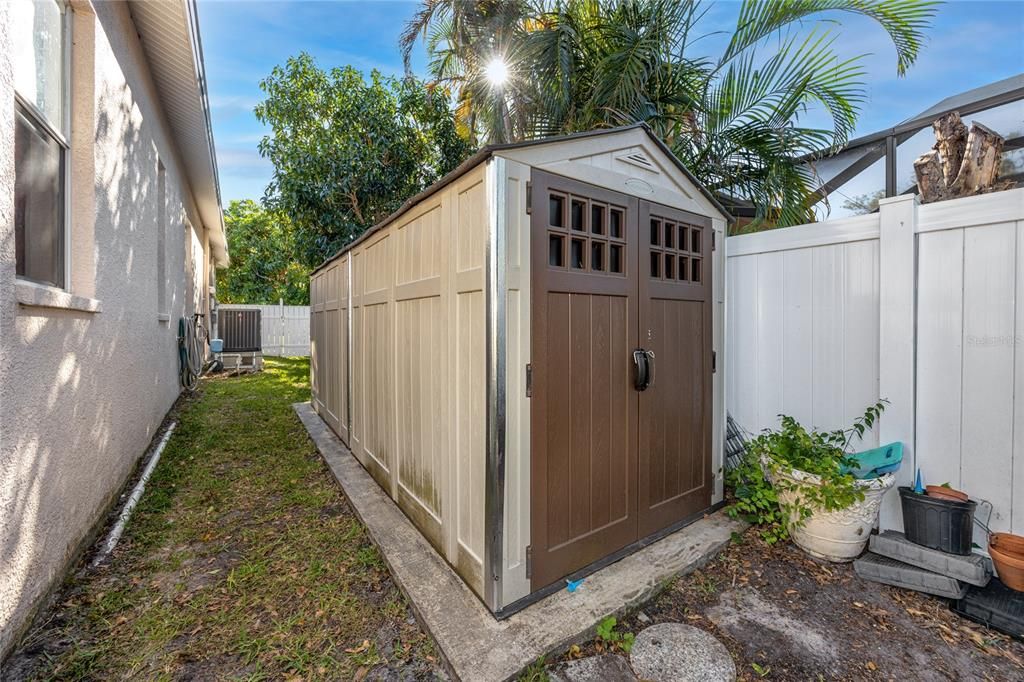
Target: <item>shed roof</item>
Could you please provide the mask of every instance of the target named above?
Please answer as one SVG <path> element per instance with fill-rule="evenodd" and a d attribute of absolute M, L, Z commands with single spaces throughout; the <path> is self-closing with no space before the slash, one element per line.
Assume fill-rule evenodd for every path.
<path fill-rule="evenodd" d="M 425 189 L 407 200 L 395 211 L 367 230 L 359 237 L 339 250 L 314 269 L 310 274 L 314 274 L 392 222 L 415 205 L 431 196 L 491 157 L 502 151 L 535 147 L 621 133 L 627 131 L 640 129 L 645 132 L 658 148 L 673 164 L 700 192 L 725 219 L 731 222 L 733 218 L 715 195 L 702 185 L 646 123 L 640 122 L 629 125 L 604 129 L 599 129 L 525 141 L 488 145 L 476 152 L 457 167 Z"/>

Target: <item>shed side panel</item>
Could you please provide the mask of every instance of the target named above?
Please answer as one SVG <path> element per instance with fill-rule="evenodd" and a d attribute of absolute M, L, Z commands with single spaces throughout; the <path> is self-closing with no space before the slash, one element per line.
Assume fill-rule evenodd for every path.
<path fill-rule="evenodd" d="M 335 360 L 335 371 L 334 380 L 337 392 L 335 397 L 338 426 L 336 431 L 344 443 L 349 444 L 349 317 L 350 313 L 349 292 L 350 257 L 346 255 L 339 260 L 337 270 L 337 288 L 338 294 L 336 319 L 334 323 L 336 345 L 331 347 Z"/>
<path fill-rule="evenodd" d="M 394 433 L 394 394 L 393 390 L 394 348 L 392 332 L 393 261 L 391 230 L 382 230 L 377 236 L 361 245 L 353 254 L 353 265 L 359 288 L 358 303 L 354 300 L 354 346 L 353 351 L 354 395 L 358 418 L 354 419 L 353 452 L 376 480 L 394 497 L 392 473 L 393 459 L 391 443 Z"/>
<path fill-rule="evenodd" d="M 454 357 L 455 414 L 454 418 L 455 454 L 452 488 L 456 507 L 454 516 L 455 566 L 473 589 L 482 595 L 484 544 L 484 510 L 486 438 L 486 345 L 485 265 L 488 224 L 485 166 L 481 166 L 452 185 L 451 206 L 455 259 L 453 275 L 454 292 L 453 321 L 455 332 Z"/>
<path fill-rule="evenodd" d="M 443 315 L 447 260 L 446 246 L 448 229 L 442 216 L 442 192 L 401 218 L 393 228 L 396 260 L 395 315 L 396 462 L 398 503 L 434 546 L 445 555 L 443 508 L 449 462 L 449 403 L 450 399 L 448 326 Z"/>
<path fill-rule="evenodd" d="M 506 411 L 505 488 L 503 547 L 503 578 L 500 607 L 530 594 L 530 582 L 526 574 L 526 548 L 530 543 L 530 400 L 526 394 L 526 368 L 530 361 L 530 217 L 526 212 L 527 183 L 530 178 L 530 167 L 522 163 L 505 160 L 506 260 Z"/>
<path fill-rule="evenodd" d="M 349 445 L 354 455 L 477 594 L 482 594 L 484 531 L 484 483 L 486 411 L 485 313 L 486 191 L 483 165 L 414 206 L 347 253 L 351 285 L 350 416 Z M 340 295 L 339 310 L 346 304 Z"/>
<path fill-rule="evenodd" d="M 339 327 L 339 281 L 340 263 L 336 263 L 324 271 L 321 292 L 322 303 L 321 308 L 321 331 L 323 342 L 323 350 L 319 359 L 320 378 L 319 387 L 321 394 L 322 416 L 327 423 L 336 433 L 340 431 L 339 406 L 339 389 L 338 370 L 340 362 L 339 348 L 340 342 L 338 335 Z"/>
<path fill-rule="evenodd" d="M 322 353 L 323 341 L 320 323 L 322 319 L 322 305 L 320 297 L 320 293 L 323 271 L 319 271 L 311 278 L 309 294 L 310 300 L 310 366 L 311 404 L 315 411 L 322 417 L 323 413 L 320 403 L 320 379 L 319 375 L 320 355 Z"/>

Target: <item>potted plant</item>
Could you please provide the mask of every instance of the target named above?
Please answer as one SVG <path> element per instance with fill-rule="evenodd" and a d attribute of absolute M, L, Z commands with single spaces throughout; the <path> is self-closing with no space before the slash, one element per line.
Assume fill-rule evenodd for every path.
<path fill-rule="evenodd" d="M 884 409 L 885 400 L 868 407 L 849 429 L 830 431 L 808 430 L 790 416 L 781 415 L 780 429 L 767 429 L 749 443 L 741 464 L 727 474 L 727 480 L 734 489 L 735 500 L 728 513 L 762 526 L 762 536 L 771 543 L 791 537 L 796 544 L 813 556 L 839 562 L 851 561 L 862 552 L 875 525 L 882 496 L 896 482 L 893 474 L 884 474 L 875 478 L 857 479 L 851 472 L 858 464 L 848 453 L 851 444 L 872 427 Z"/>

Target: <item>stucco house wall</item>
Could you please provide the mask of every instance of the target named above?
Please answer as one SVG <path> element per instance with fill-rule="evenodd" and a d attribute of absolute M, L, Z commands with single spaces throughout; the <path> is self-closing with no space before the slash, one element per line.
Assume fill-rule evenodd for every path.
<path fill-rule="evenodd" d="M 26 305 L 26 288 L 16 282 L 14 232 L 14 106 L 9 5 L 0 2 L 0 368 L 0 660 L 8 652 L 38 606 L 68 568 L 130 475 L 180 390 L 177 379 L 177 320 L 200 306 L 206 313 L 211 262 L 210 239 L 195 207 L 195 199 L 130 10 L 125 3 L 94 3 L 73 1 L 70 296 L 44 305 Z M 165 217 L 165 282 L 157 281 L 158 231 L 161 210 Z M 160 310 L 160 287 L 164 287 L 164 310 Z"/>

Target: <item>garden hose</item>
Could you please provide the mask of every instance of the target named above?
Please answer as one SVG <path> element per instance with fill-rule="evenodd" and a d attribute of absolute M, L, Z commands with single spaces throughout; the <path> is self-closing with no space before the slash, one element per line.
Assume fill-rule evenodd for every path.
<path fill-rule="evenodd" d="M 182 387 L 190 391 L 194 391 L 198 385 L 198 381 L 202 367 L 202 354 L 201 341 L 198 337 L 194 321 L 185 317 L 179 318 L 178 333 L 179 379 Z"/>

